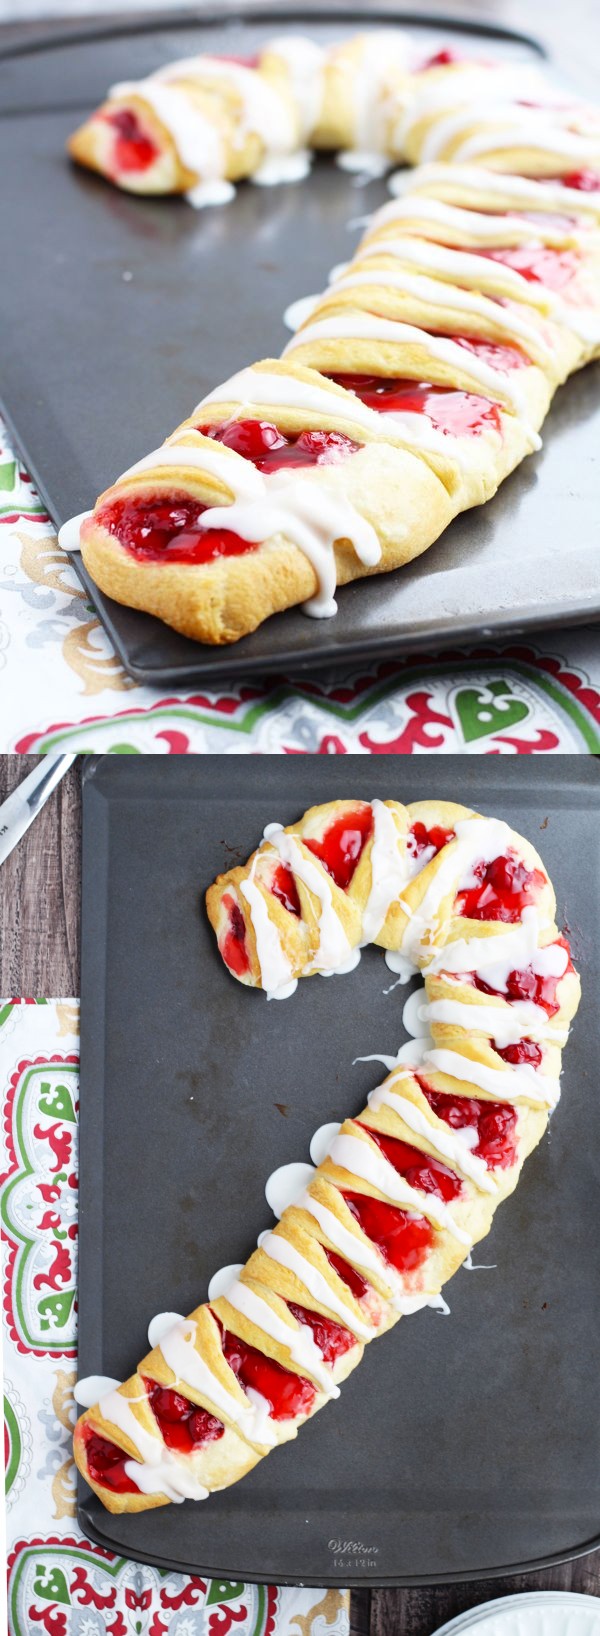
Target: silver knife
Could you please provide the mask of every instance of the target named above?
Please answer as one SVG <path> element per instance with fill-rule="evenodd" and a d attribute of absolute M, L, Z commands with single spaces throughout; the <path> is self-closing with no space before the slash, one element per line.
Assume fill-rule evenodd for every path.
<path fill-rule="evenodd" d="M 45 755 L 25 778 L 0 806 L 0 864 L 4 862 L 21 839 L 46 801 L 75 759 L 74 753 L 55 755 Z"/>

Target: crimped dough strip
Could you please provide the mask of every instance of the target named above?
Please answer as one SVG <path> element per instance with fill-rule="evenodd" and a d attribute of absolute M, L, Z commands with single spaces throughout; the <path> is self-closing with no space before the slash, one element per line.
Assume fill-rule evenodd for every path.
<path fill-rule="evenodd" d="M 299 1426 L 337 1393 L 338 1384 L 358 1364 L 366 1343 L 395 1324 L 400 1316 L 432 1303 L 472 1246 L 488 1232 L 497 1203 L 515 1188 L 524 1159 L 540 1139 L 557 1096 L 561 1049 L 579 1001 L 579 982 L 556 926 L 554 891 L 535 849 L 509 828 L 452 803 L 422 802 L 407 808 L 392 800 L 384 802 L 335 802 L 311 809 L 292 827 L 271 826 L 266 840 L 245 866 L 228 871 L 207 892 L 208 914 L 221 945 L 232 902 L 241 921 L 249 965 L 244 981 L 263 988 L 274 963 L 302 975 L 328 968 L 326 957 L 371 940 L 390 950 L 408 949 L 412 963 L 423 970 L 433 1046 L 418 1071 L 396 1066 L 357 1119 L 346 1120 L 304 1194 L 287 1209 L 229 1289 L 168 1331 L 131 1378 L 80 1417 L 74 1434 L 76 1464 L 110 1511 L 136 1511 L 188 1497 L 200 1498 L 237 1480 L 276 1444 L 296 1435 Z M 274 1420 L 264 1399 L 244 1390 L 222 1353 L 219 1326 L 314 1388 L 312 1400 L 293 1418 Z M 224 1434 L 184 1455 L 166 1447 L 147 1395 L 144 1379 L 176 1392 L 221 1421 Z M 355 1212 L 369 1210 L 369 1201 L 397 1208 L 422 1222 L 428 1248 L 413 1271 L 397 1271 Z M 513 1152 L 490 1166 L 476 1153 L 470 1131 L 439 1116 L 440 1094 L 468 1098 L 469 1120 L 475 1106 L 511 1109 Z M 511 920 L 463 918 L 459 893 L 489 889 L 483 870 L 499 859 L 512 859 L 511 889 L 529 900 Z M 317 854 L 334 822 L 354 822 L 360 810 L 364 845 L 345 890 L 338 886 Z M 86 1451 L 92 1434 L 109 1440 L 125 1458 L 125 1471 L 141 1491 L 117 1493 L 91 1477 Z M 384 1143 L 391 1138 L 417 1150 L 452 1183 L 450 1202 L 394 1166 Z M 514 958 L 516 970 L 554 974 L 554 1014 L 497 986 Z M 305 1320 L 299 1322 L 287 1302 L 345 1329 L 348 1349 L 327 1366 Z M 292 876 L 300 914 L 274 894 L 273 867 L 283 863 Z M 510 1061 L 510 1048 L 519 1040 L 537 1044 L 537 1066 Z M 340 1273 L 344 1264 L 365 1283 L 354 1292 Z M 473 986 L 478 971 L 488 978 L 482 987 Z"/>

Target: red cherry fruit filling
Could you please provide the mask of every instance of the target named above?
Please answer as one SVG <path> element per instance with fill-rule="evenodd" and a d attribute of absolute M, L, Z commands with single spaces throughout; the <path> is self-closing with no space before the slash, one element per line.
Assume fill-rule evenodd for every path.
<path fill-rule="evenodd" d="M 344 1326 L 288 1300 L 287 1306 L 299 1323 L 307 1325 L 311 1330 L 316 1344 L 322 1355 L 324 1362 L 334 1364 L 337 1358 L 343 1355 L 355 1345 L 355 1336 Z"/>
<path fill-rule="evenodd" d="M 416 822 L 411 828 L 409 833 L 408 850 L 411 857 L 419 857 L 426 849 L 433 848 L 435 855 L 447 844 L 455 838 L 455 832 L 450 829 L 445 829 L 440 826 L 433 826 L 429 829 L 421 822 Z"/>
<path fill-rule="evenodd" d="M 133 111 L 123 108 L 102 116 L 116 133 L 114 148 L 114 161 L 117 172 L 125 173 L 140 172 L 146 170 L 157 159 L 159 150 L 149 136 L 144 132 L 137 116 Z"/>
<path fill-rule="evenodd" d="M 501 372 L 506 372 L 530 366 L 531 361 L 528 357 L 519 347 L 475 337 L 454 335 L 450 337 L 446 335 L 439 338 L 451 339 L 457 344 L 475 355 L 492 368 Z"/>
<path fill-rule="evenodd" d="M 600 173 L 585 168 L 580 170 L 571 172 L 556 179 L 565 186 L 579 191 L 588 192 L 600 191 Z"/>
<path fill-rule="evenodd" d="M 373 827 L 372 806 L 366 805 L 351 812 L 345 812 L 329 824 L 322 839 L 305 839 L 305 845 L 322 863 L 337 885 L 344 891 L 349 885 L 365 845 L 371 835 Z"/>
<path fill-rule="evenodd" d="M 306 467 L 317 465 L 337 464 L 358 449 L 359 445 L 343 434 L 336 431 L 304 431 L 296 436 L 284 435 L 274 424 L 253 419 L 247 419 L 216 426 L 199 426 L 198 431 L 235 451 L 252 462 L 257 469 L 264 472 L 272 472 L 289 467 Z"/>
<path fill-rule="evenodd" d="M 228 967 L 236 976 L 241 977 L 247 974 L 250 968 L 250 962 L 246 942 L 246 931 L 244 919 L 241 909 L 234 899 L 227 893 L 222 900 L 228 915 L 227 929 L 219 944 L 220 951 L 223 959 Z"/>
<path fill-rule="evenodd" d="M 152 1409 L 167 1447 L 172 1448 L 183 1454 L 191 1453 L 195 1448 L 220 1439 L 226 1431 L 223 1423 L 207 1411 L 195 1405 L 179 1392 L 165 1388 L 150 1380 L 143 1379 Z"/>
<path fill-rule="evenodd" d="M 537 869 L 530 870 L 511 853 L 487 863 L 481 862 L 475 865 L 473 873 L 477 879 L 477 885 L 458 893 L 455 902 L 456 913 L 470 919 L 517 923 L 521 918 L 523 909 L 534 903 L 538 894 L 546 884 L 544 875 Z"/>
<path fill-rule="evenodd" d="M 331 375 L 331 379 L 352 392 L 367 406 L 381 413 L 402 412 L 423 414 L 437 429 L 450 435 L 473 435 L 490 426 L 499 432 L 501 428 L 501 412 L 497 405 L 474 393 L 409 380 L 357 375 Z"/>
<path fill-rule="evenodd" d="M 287 911 L 299 918 L 301 914 L 301 907 L 293 873 L 289 868 L 280 863 L 275 867 L 270 884 L 270 890 Z"/>
<path fill-rule="evenodd" d="M 371 1196 L 344 1191 L 343 1196 L 349 1208 L 365 1234 L 378 1248 L 385 1261 L 402 1273 L 415 1271 L 422 1263 L 434 1240 L 434 1230 L 427 1219 L 398 1208 Z"/>
<path fill-rule="evenodd" d="M 86 1426 L 84 1433 L 86 1457 L 90 1476 L 94 1482 L 116 1493 L 140 1493 L 138 1486 L 126 1472 L 125 1464 L 129 1457 L 111 1441 L 101 1436 Z"/>
<path fill-rule="evenodd" d="M 580 260 L 579 256 L 572 250 L 557 250 L 541 245 L 536 247 L 520 246 L 478 250 L 474 253 L 490 260 L 507 265 L 517 271 L 528 281 L 541 283 L 549 290 L 558 291 L 564 288 L 572 279 L 578 268 Z"/>
<path fill-rule="evenodd" d="M 323 1246 L 324 1252 L 328 1261 L 340 1278 L 350 1290 L 358 1302 L 368 1293 L 370 1287 L 368 1281 L 341 1256 Z"/>
<path fill-rule="evenodd" d="M 476 974 L 470 974 L 464 978 L 482 992 L 493 995 L 505 994 L 510 1000 L 527 1000 L 542 1007 L 550 1018 L 560 1010 L 560 1003 L 557 998 L 557 987 L 566 973 L 574 969 L 569 957 L 565 972 L 560 974 L 538 974 L 530 967 L 522 971 L 513 971 L 509 973 L 505 992 L 495 989 Z M 564 939 L 558 939 L 555 945 L 564 948 L 568 951 L 568 945 Z"/>
<path fill-rule="evenodd" d="M 261 1394 L 269 1405 L 271 1417 L 275 1420 L 288 1420 L 310 1411 L 316 1395 L 316 1388 L 309 1380 L 288 1370 L 227 1330 L 222 1330 L 222 1349 L 227 1362 L 244 1389 L 252 1388 Z"/>
<path fill-rule="evenodd" d="M 224 529 L 206 529 L 199 520 L 208 506 L 185 495 L 166 498 L 144 499 L 123 498 L 110 502 L 99 511 L 97 522 L 117 537 L 120 543 L 139 559 L 147 561 L 184 563 L 202 565 L 221 557 L 238 556 L 258 549 L 258 542 L 245 541 L 234 532 Z"/>
<path fill-rule="evenodd" d="M 541 1065 L 543 1053 L 541 1046 L 537 1043 L 529 1039 L 525 1039 L 503 1048 L 495 1047 L 496 1052 L 503 1060 L 512 1065 L 529 1064 L 536 1069 Z"/>
<path fill-rule="evenodd" d="M 512 1106 L 460 1096 L 456 1097 L 430 1089 L 418 1074 L 417 1080 L 433 1112 L 453 1129 L 476 1128 L 478 1135 L 478 1141 L 474 1151 L 477 1156 L 484 1159 L 489 1169 L 506 1168 L 515 1162 L 516 1154 L 515 1135 L 517 1120 L 517 1110 Z"/>
<path fill-rule="evenodd" d="M 377 1144 L 397 1173 L 403 1176 L 411 1187 L 434 1195 L 446 1202 L 460 1195 L 462 1191 L 462 1183 L 459 1177 L 444 1165 L 411 1145 L 367 1126 L 361 1125 L 361 1129 L 367 1129 L 369 1135 Z"/>

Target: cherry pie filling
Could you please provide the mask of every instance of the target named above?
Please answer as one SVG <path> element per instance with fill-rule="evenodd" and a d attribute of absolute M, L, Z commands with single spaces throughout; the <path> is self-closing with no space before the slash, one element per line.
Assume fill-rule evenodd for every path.
<path fill-rule="evenodd" d="M 340 889 L 345 890 L 349 886 L 365 846 L 373 831 L 373 816 L 370 804 L 366 804 L 351 812 L 345 811 L 330 823 L 321 839 L 304 838 L 304 844 L 319 860 Z"/>
<path fill-rule="evenodd" d="M 180 1453 L 189 1454 L 196 1448 L 220 1439 L 224 1435 L 225 1427 L 222 1422 L 206 1410 L 194 1404 L 178 1391 L 163 1387 L 151 1380 L 143 1379 L 152 1409 L 166 1445 Z"/>
<path fill-rule="evenodd" d="M 90 1426 L 84 1426 L 84 1438 L 86 1458 L 91 1481 L 116 1493 L 140 1493 L 138 1486 L 125 1470 L 126 1463 L 129 1459 L 118 1446 L 108 1439 L 95 1432 Z"/>
<path fill-rule="evenodd" d="M 301 905 L 293 873 L 284 863 L 280 863 L 275 866 L 270 882 L 269 889 L 287 911 L 299 919 L 301 915 Z"/>
<path fill-rule="evenodd" d="M 187 495 L 176 493 L 167 497 L 158 495 L 153 498 L 122 497 L 109 502 L 98 511 L 97 520 L 99 525 L 118 538 L 119 543 L 139 561 L 203 565 L 222 557 L 240 556 L 258 549 L 258 542 L 245 541 L 235 532 L 224 529 L 206 529 L 200 519 L 209 506 Z"/>
<path fill-rule="evenodd" d="M 411 1187 L 433 1195 L 446 1202 L 459 1197 L 464 1189 L 459 1176 L 438 1160 L 411 1145 L 361 1123 L 360 1128 L 368 1131 L 369 1136 L 378 1146 L 397 1173 L 403 1177 Z"/>
<path fill-rule="evenodd" d="M 335 1364 L 337 1358 L 348 1352 L 356 1343 L 354 1335 L 343 1325 L 291 1301 L 286 1301 L 287 1306 L 299 1323 L 307 1326 L 311 1329 L 313 1337 L 325 1363 Z"/>
<path fill-rule="evenodd" d="M 557 987 L 565 975 L 574 970 L 570 957 L 563 973 L 537 974 L 531 966 L 521 971 L 514 970 L 509 973 L 505 991 L 496 989 L 474 973 L 464 975 L 460 981 L 470 983 L 482 992 L 492 995 L 500 995 L 511 1000 L 527 1000 L 543 1008 L 549 1017 L 556 1015 L 560 1008 L 560 1002 L 557 997 Z M 565 939 L 560 938 L 551 946 L 564 948 L 569 955 L 569 946 Z"/>
<path fill-rule="evenodd" d="M 455 831 L 435 825 L 428 829 L 424 823 L 417 821 L 411 826 L 407 846 L 409 855 L 413 858 L 418 858 L 427 850 L 431 849 L 432 855 L 436 855 L 441 849 L 455 838 Z"/>
<path fill-rule="evenodd" d="M 367 1238 L 376 1245 L 384 1260 L 401 1273 L 412 1273 L 421 1266 L 434 1242 L 435 1230 L 426 1218 L 370 1196 L 344 1189 L 341 1195 Z M 365 1286 L 363 1293 L 369 1288 L 365 1281 L 361 1280 Z M 331 1252 L 326 1252 L 331 1261 Z"/>
<path fill-rule="evenodd" d="M 472 872 L 476 879 L 476 884 L 458 893 L 455 902 L 455 913 L 469 919 L 501 922 L 514 924 L 521 920 L 523 910 L 534 903 L 546 884 L 546 878 L 540 870 L 529 868 L 510 852 L 505 856 L 499 857 L 488 863 L 481 861 L 475 865 Z"/>
<path fill-rule="evenodd" d="M 268 1404 L 270 1416 L 276 1421 L 290 1420 L 309 1412 L 313 1405 L 317 1390 L 311 1381 L 287 1369 L 223 1327 L 217 1318 L 224 1357 L 244 1390 L 252 1389 L 260 1394 Z"/>
<path fill-rule="evenodd" d="M 511 1105 L 462 1096 L 454 1096 L 430 1088 L 425 1079 L 417 1072 L 415 1076 L 421 1089 L 433 1112 L 453 1129 L 458 1130 L 465 1128 L 476 1129 L 479 1140 L 472 1151 L 485 1161 L 488 1169 L 507 1168 L 516 1161 L 516 1141 L 517 1109 Z"/>
<path fill-rule="evenodd" d="M 105 113 L 101 116 L 115 134 L 114 149 L 114 163 L 117 172 L 124 173 L 143 172 L 151 166 L 159 155 L 159 149 L 144 129 L 136 113 L 126 107 Z"/>
<path fill-rule="evenodd" d="M 548 289 L 556 292 L 565 288 L 577 273 L 581 259 L 576 251 L 569 249 L 558 250 L 541 244 L 534 246 L 526 245 L 479 249 L 470 252 L 514 269 L 530 282 L 540 282 Z"/>
<path fill-rule="evenodd" d="M 228 915 L 226 930 L 219 942 L 219 949 L 225 964 L 238 977 L 244 977 L 250 971 L 250 961 L 246 941 L 246 929 L 243 913 L 234 898 L 229 894 L 224 894 L 222 904 Z"/>
<path fill-rule="evenodd" d="M 260 471 L 270 473 L 289 467 L 303 468 L 318 465 L 339 464 L 361 446 L 340 432 L 323 430 L 303 431 L 297 434 L 283 434 L 274 423 L 253 419 L 229 421 L 219 425 L 200 425 L 196 429 L 204 435 L 234 450 L 252 463 Z"/>
<path fill-rule="evenodd" d="M 400 412 L 422 414 L 439 430 L 450 435 L 475 435 L 486 429 L 501 430 L 501 412 L 498 406 L 483 396 L 466 391 L 403 378 L 389 378 L 358 374 L 336 374 L 328 377 L 352 392 L 368 407 L 382 413 Z"/>

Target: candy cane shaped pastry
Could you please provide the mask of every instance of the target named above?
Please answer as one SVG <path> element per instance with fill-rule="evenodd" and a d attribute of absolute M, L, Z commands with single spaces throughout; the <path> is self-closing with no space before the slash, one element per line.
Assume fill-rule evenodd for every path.
<path fill-rule="evenodd" d="M 207 396 L 162 447 L 140 461 L 100 497 L 92 514 L 66 527 L 60 543 L 81 548 L 84 563 L 99 587 L 119 602 L 151 612 L 196 641 L 227 644 L 250 632 L 273 613 L 298 605 L 317 618 L 336 613 L 336 587 L 356 578 L 401 567 L 429 548 L 459 511 L 487 500 L 524 456 L 540 445 L 538 431 L 557 385 L 600 351 L 600 194 L 462 167 L 431 165 L 415 172 L 399 194 L 374 215 L 353 259 L 310 304 L 281 361 L 266 360 L 241 371 Z"/>
<path fill-rule="evenodd" d="M 248 865 L 227 871 L 207 892 L 207 908 L 224 962 L 237 981 L 289 996 L 299 977 L 349 968 L 367 941 L 386 949 L 393 970 L 424 972 L 424 1012 L 432 1034 L 417 1068 L 394 1063 L 359 1115 L 345 1120 L 311 1179 L 224 1291 L 184 1319 L 170 1313 L 151 1351 L 124 1385 L 113 1384 L 78 1420 L 74 1442 L 77 1466 L 109 1511 L 134 1511 L 209 1494 L 236 1481 L 338 1393 L 341 1382 L 359 1362 L 366 1344 L 405 1316 L 427 1306 L 443 1306 L 440 1289 L 490 1227 L 496 1205 L 516 1187 L 524 1160 L 541 1138 L 558 1097 L 561 1050 L 580 995 L 567 941 L 557 933 L 553 887 L 535 850 L 505 824 L 449 802 L 425 801 L 405 808 L 400 802 L 347 800 L 313 808 L 291 827 L 271 824 Z"/>

